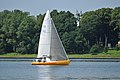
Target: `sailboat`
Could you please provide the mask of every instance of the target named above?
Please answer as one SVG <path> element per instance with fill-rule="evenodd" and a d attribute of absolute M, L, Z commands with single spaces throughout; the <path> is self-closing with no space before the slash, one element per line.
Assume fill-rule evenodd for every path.
<path fill-rule="evenodd" d="M 63 45 L 61 41 L 57 31 L 54 23 L 50 15 L 50 11 L 48 10 L 46 13 L 46 14 L 43 21 L 41 30 L 39 42 L 38 49 L 38 54 L 36 59 L 34 59 L 36 60 L 32 62 L 32 65 L 67 65 L 71 62 L 70 61 L 67 55 Z"/>

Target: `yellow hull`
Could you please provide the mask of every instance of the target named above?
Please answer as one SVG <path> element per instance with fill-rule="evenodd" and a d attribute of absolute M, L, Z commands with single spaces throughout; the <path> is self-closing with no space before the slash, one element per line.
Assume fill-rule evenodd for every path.
<path fill-rule="evenodd" d="M 45 62 L 32 62 L 32 65 L 69 65 L 70 61 L 71 60 L 60 60 L 62 61 L 57 61 Z"/>

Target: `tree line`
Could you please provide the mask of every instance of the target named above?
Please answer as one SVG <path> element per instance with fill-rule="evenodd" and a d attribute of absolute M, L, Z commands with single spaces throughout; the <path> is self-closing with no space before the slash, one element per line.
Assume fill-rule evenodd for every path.
<path fill-rule="evenodd" d="M 58 32 L 67 53 L 84 53 L 92 51 L 103 50 L 101 49 L 107 48 L 109 42 L 113 48 L 114 47 L 115 47 L 117 43 L 120 39 L 120 7 L 117 7 L 113 8 L 103 8 L 93 11 L 86 12 L 80 16 L 80 19 L 79 26 L 77 26 L 77 19 L 74 14 L 69 11 L 61 11 L 59 12 L 56 10 L 51 11 L 51 16 L 53 19 Z M 40 31 L 45 14 L 40 14 L 36 16 L 38 17 L 32 16 L 31 16 L 29 12 L 25 12 L 20 10 L 16 10 L 16 9 L 12 11 L 6 10 L 0 12 L 0 53 L 9 53 L 13 52 L 25 54 L 23 53 L 37 53 Z"/>

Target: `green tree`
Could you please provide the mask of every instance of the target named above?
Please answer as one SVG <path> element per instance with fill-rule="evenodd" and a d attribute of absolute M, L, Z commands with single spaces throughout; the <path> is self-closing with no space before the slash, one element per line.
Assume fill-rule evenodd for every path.
<path fill-rule="evenodd" d="M 109 25 L 111 20 L 111 16 L 112 10 L 111 8 L 103 8 L 101 9 L 96 10 L 96 13 L 99 19 L 99 22 L 98 29 L 97 29 L 99 33 L 98 33 L 100 37 L 101 38 L 103 43 L 106 48 L 109 41 L 111 44 L 110 40 L 110 38 L 111 40 L 110 35 L 112 35 L 111 28 Z"/>
<path fill-rule="evenodd" d="M 83 36 L 83 35 L 80 30 L 79 28 L 77 29 L 76 30 L 76 35 L 74 41 L 75 39 L 75 45 L 74 50 L 75 48 L 75 53 L 84 53 L 89 52 L 89 45 L 88 45 L 86 40 Z"/>
<path fill-rule="evenodd" d="M 90 54 L 91 52 L 94 56 L 95 55 L 100 52 L 100 50 L 99 46 L 95 44 L 95 45 L 92 46 L 90 50 Z"/>
<path fill-rule="evenodd" d="M 111 19 L 110 25 L 112 29 L 112 33 L 113 33 L 115 34 L 111 37 L 112 39 L 113 44 L 116 45 L 116 44 L 120 39 L 120 12 L 119 14 L 120 10 L 120 7 L 117 7 L 112 10 Z"/>
<path fill-rule="evenodd" d="M 113 9 L 111 8 L 102 8 L 95 11 L 91 11 L 83 13 L 80 20 L 80 26 L 77 27 L 75 15 L 68 11 L 67 12 L 63 11 L 58 12 L 57 10 L 54 10 L 51 12 L 51 16 L 53 19 L 58 32 L 67 52 L 70 53 L 84 53 L 89 51 L 91 47 L 95 44 L 98 46 L 99 44 L 103 44 L 104 49 L 106 48 L 108 43 L 111 43 L 113 47 L 117 44 L 116 43 L 120 40 L 120 7 L 117 7 Z M 45 15 L 46 14 L 40 14 L 36 16 L 38 17 L 30 16 L 29 12 L 24 12 L 16 9 L 12 11 L 5 10 L 1 12 L 0 13 L 0 52 L 3 53 L 11 52 L 30 53 L 36 53 L 38 45 L 39 38 L 40 32 L 42 25 L 43 19 Z"/>
<path fill-rule="evenodd" d="M 98 23 L 98 19 L 97 14 L 96 16 L 94 11 L 90 11 L 92 12 L 88 12 L 84 14 L 83 14 L 80 24 L 81 22 L 80 27 L 81 25 L 80 30 L 80 34 L 81 32 L 83 36 L 86 40 L 88 45 L 91 46 L 96 43 L 98 43 L 98 37 L 97 33 L 98 35 L 97 27 Z"/>
<path fill-rule="evenodd" d="M 0 30 L 1 28 L 1 35 L 0 33 L 1 37 L 0 41 L 2 41 L 0 43 L 4 45 L 0 45 L 4 47 L 2 47 L 4 51 L 5 52 L 15 52 L 16 51 L 17 41 L 17 36 L 16 38 L 17 34 L 16 33 L 19 26 L 23 18 L 29 14 L 27 12 L 23 12 L 19 10 L 10 11 L 6 10 L 4 10 L 4 11 L 0 13 L 0 18 L 1 26 Z"/>
<path fill-rule="evenodd" d="M 35 42 L 34 39 L 36 38 L 33 38 L 37 36 L 35 36 L 36 32 L 36 27 L 35 29 L 36 25 L 36 22 L 35 17 L 31 16 L 29 16 L 25 18 L 21 23 L 18 29 L 17 36 L 17 37 L 19 41 L 17 48 L 17 52 L 22 53 L 34 53 L 35 44 L 33 43 Z"/>

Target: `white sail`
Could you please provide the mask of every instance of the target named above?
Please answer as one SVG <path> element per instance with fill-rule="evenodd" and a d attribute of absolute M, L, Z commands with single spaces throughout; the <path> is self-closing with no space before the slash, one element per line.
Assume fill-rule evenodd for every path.
<path fill-rule="evenodd" d="M 64 60 L 68 59 L 67 54 L 66 56 L 66 52 L 63 46 L 58 34 L 56 28 L 52 19 L 51 20 L 52 27 L 51 32 L 51 47 L 50 45 L 51 49 L 50 50 L 51 60 Z"/>
<path fill-rule="evenodd" d="M 67 54 L 66 56 L 66 52 L 63 46 L 58 34 L 53 21 L 50 15 L 50 13 L 48 10 L 47 12 L 44 19 L 42 26 L 40 37 L 38 50 L 38 54 L 37 58 L 43 57 L 45 54 L 45 56 L 49 56 L 51 61 L 61 60 L 65 60 L 68 59 Z"/>
<path fill-rule="evenodd" d="M 43 57 L 43 55 L 45 55 L 49 56 L 50 54 L 50 49 L 51 35 L 51 22 L 50 13 L 48 10 L 46 14 L 43 22 L 41 31 L 40 36 L 38 50 L 38 54 L 37 58 Z"/>

